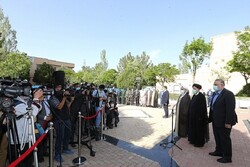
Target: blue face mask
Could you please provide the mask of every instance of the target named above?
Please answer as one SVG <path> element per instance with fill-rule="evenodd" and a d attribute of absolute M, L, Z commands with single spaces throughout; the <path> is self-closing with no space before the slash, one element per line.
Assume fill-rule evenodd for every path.
<path fill-rule="evenodd" d="M 76 90 L 80 90 L 80 87 L 77 87 Z"/>
<path fill-rule="evenodd" d="M 218 86 L 214 85 L 213 87 L 214 91 L 218 91 L 219 90 Z"/>

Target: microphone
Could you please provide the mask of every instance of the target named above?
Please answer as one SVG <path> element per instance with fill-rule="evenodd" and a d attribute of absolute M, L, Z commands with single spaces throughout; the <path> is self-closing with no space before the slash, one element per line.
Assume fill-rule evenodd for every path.
<path fill-rule="evenodd" d="M 172 107 L 172 111 L 174 109 L 177 104 L 176 102 Z"/>

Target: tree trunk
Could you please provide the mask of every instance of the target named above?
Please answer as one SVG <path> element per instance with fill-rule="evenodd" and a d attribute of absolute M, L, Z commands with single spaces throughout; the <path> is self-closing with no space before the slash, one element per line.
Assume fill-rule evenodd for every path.
<path fill-rule="evenodd" d="M 194 84 L 195 80 L 195 74 L 193 72 L 192 77 L 192 84 Z"/>
<path fill-rule="evenodd" d="M 249 78 L 245 77 L 246 86 L 248 83 L 248 79 Z"/>

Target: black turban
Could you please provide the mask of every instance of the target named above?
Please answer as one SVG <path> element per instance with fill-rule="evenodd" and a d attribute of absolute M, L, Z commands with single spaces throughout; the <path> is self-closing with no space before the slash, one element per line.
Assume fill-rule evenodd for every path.
<path fill-rule="evenodd" d="M 192 87 L 195 87 L 199 89 L 202 89 L 202 86 L 198 84 L 193 84 Z"/>

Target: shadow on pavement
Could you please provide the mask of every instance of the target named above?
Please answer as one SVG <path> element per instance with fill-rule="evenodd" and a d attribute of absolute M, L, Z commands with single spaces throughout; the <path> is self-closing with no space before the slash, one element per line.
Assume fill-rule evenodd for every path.
<path fill-rule="evenodd" d="M 159 143 L 155 145 L 152 149 L 144 149 L 146 148 L 136 146 L 132 144 L 107 135 L 105 135 L 106 141 L 114 145 L 127 150 L 131 152 L 135 153 L 142 156 L 157 162 L 159 163 L 161 167 L 179 167 L 173 159 L 169 156 L 168 152 L 172 147 L 173 146 L 170 142 L 169 147 L 163 148 L 164 147 L 160 146 L 160 143 L 169 142 L 171 141 L 171 136 L 168 137 Z"/>

